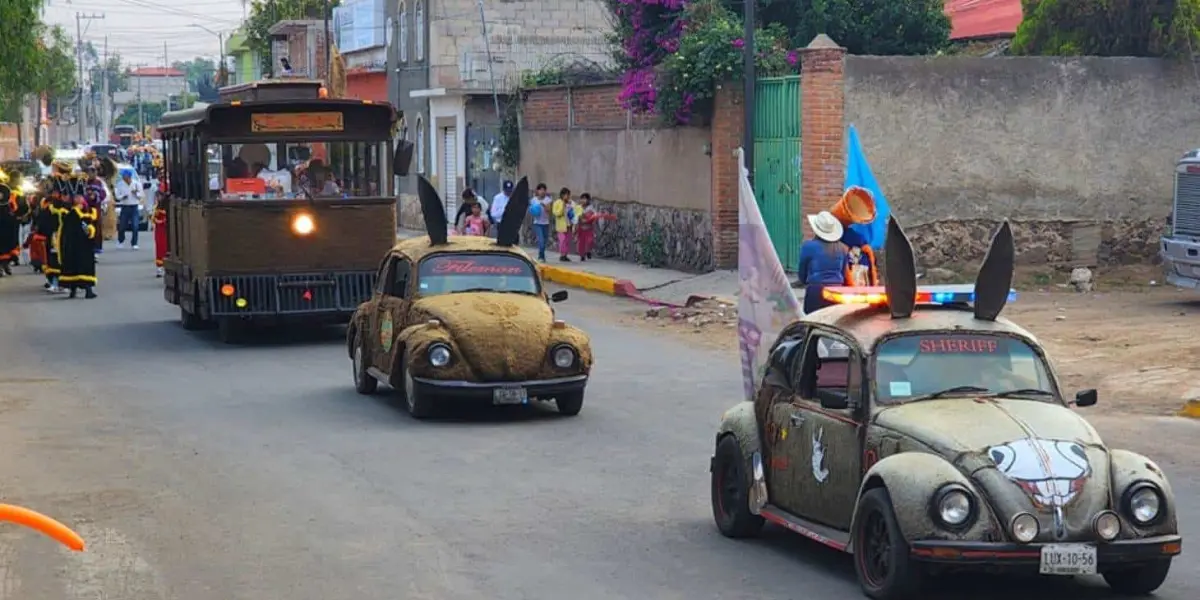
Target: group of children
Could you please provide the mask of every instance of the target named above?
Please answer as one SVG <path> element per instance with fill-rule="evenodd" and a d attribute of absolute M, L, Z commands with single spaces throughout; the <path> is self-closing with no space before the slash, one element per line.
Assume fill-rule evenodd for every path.
<path fill-rule="evenodd" d="M 560 262 L 568 262 L 572 243 L 579 260 L 585 261 L 591 258 L 595 242 L 595 235 L 600 221 L 611 217 L 594 209 L 590 193 L 580 194 L 578 201 L 574 200 L 570 188 L 562 188 L 556 198 L 549 195 L 547 184 L 541 183 L 536 186 L 534 197 L 530 199 L 529 211 L 537 244 L 539 261 L 546 262 L 546 250 L 552 230 L 556 235 Z M 462 192 L 462 202 L 454 221 L 454 232 L 463 235 L 487 236 L 492 232 L 495 216 L 489 212 L 500 212 L 513 190 L 512 183 L 506 181 L 502 190 L 491 203 L 499 208 L 495 211 L 489 211 L 487 203 L 469 188 Z"/>

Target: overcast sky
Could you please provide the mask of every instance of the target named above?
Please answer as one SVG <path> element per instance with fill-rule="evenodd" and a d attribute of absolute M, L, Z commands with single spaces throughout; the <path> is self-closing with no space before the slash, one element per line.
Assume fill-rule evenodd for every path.
<path fill-rule="evenodd" d="M 110 54 L 117 51 L 129 65 L 164 66 L 164 46 L 168 61 L 189 60 L 197 56 L 216 57 L 219 51 L 217 32 L 227 36 L 240 24 L 243 14 L 242 0 L 47 0 L 44 21 L 63 26 L 73 40 L 76 35 L 76 13 L 87 15 L 104 15 L 104 19 L 82 21 L 83 39 L 92 42 L 98 53 L 102 53 L 106 35 Z"/>

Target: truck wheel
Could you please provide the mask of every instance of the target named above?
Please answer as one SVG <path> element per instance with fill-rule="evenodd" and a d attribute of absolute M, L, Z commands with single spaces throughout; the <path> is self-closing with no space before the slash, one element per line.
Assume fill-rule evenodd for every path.
<path fill-rule="evenodd" d="M 854 521 L 854 565 L 860 585 L 865 595 L 876 600 L 908 600 L 917 596 L 922 586 L 923 573 L 920 566 L 911 562 L 909 547 L 899 527 L 888 492 L 885 488 L 880 487 L 869 490 L 861 497 Z"/>
<path fill-rule="evenodd" d="M 761 530 L 765 522 L 764 518 L 751 512 L 749 506 L 750 478 L 740 446 L 733 435 L 727 435 L 722 437 L 717 444 L 711 471 L 711 500 L 714 519 L 720 532 L 728 538 L 746 538 L 756 536 Z"/>
<path fill-rule="evenodd" d="M 555 398 L 556 405 L 559 413 L 565 416 L 575 416 L 579 414 L 582 408 L 584 397 L 584 392 L 580 391 L 560 395 Z"/>
<path fill-rule="evenodd" d="M 378 382 L 374 377 L 367 372 L 367 367 L 366 360 L 360 333 L 356 332 L 354 338 L 354 346 L 352 358 L 352 369 L 355 389 L 359 394 L 368 395 L 374 394 L 377 390 Z"/>
<path fill-rule="evenodd" d="M 1113 590 L 1122 595 L 1141 596 L 1149 595 L 1160 587 L 1166 580 L 1171 564 L 1171 558 L 1159 560 L 1133 568 L 1107 571 L 1102 574 L 1103 578 Z"/>
<path fill-rule="evenodd" d="M 180 314 L 181 324 L 184 329 L 188 331 L 197 331 L 203 329 L 204 323 L 196 313 L 188 311 L 184 306 L 180 305 Z"/>
<path fill-rule="evenodd" d="M 402 392 L 408 413 L 415 419 L 425 419 L 432 416 L 434 407 L 432 399 L 417 390 L 414 382 L 406 366 L 410 361 L 407 348 L 403 354 L 401 366 L 403 370 L 403 388 Z"/>

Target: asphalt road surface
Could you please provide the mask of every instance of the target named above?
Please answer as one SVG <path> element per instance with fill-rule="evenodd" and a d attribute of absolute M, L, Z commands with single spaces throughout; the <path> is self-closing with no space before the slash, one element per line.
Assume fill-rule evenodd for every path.
<path fill-rule="evenodd" d="M 0 484 L 4 500 L 43 510 L 78 528 L 91 547 L 75 555 L 24 529 L 0 524 L 0 599 L 226 600 L 433 599 L 442 600 L 859 599 L 848 558 L 771 527 L 760 540 L 737 542 L 722 538 L 711 523 L 707 468 L 717 418 L 740 395 L 740 368 L 731 357 L 616 323 L 605 316 L 614 299 L 575 293 L 559 312 L 592 333 L 598 365 L 580 417 L 562 419 L 550 409 L 457 414 L 435 422 L 415 422 L 383 394 L 373 399 L 355 394 L 340 331 L 282 333 L 246 347 L 222 345 L 213 334 L 187 333 L 177 323 L 178 311 L 163 302 L 149 251 L 109 251 L 100 266 L 100 299 L 89 301 L 47 296 L 33 275 L 0 280 Z M 977 578 L 947 579 L 931 598 L 1101 598 L 1109 592 L 1095 581 Z M 1165 465 L 1174 477 L 1186 534 L 1197 531 L 1200 479 L 1182 463 Z M 1184 554 L 1158 597 L 1175 600 L 1200 598 L 1195 554 Z"/>

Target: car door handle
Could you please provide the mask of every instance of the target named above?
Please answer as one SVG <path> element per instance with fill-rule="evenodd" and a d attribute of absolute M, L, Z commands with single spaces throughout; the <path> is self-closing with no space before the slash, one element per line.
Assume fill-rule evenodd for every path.
<path fill-rule="evenodd" d="M 790 415 L 790 421 L 792 426 L 798 426 L 802 425 L 805 421 L 806 417 L 799 413 L 794 413 Z"/>

